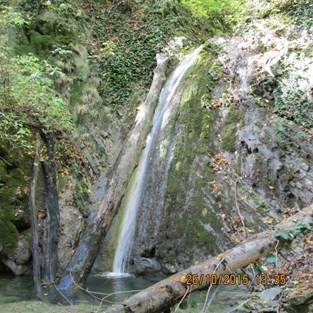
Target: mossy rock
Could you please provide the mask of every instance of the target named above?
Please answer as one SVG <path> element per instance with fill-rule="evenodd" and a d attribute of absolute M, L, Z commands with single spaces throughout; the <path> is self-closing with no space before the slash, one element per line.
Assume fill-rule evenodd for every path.
<path fill-rule="evenodd" d="M 220 226 L 220 222 L 216 214 L 210 210 L 204 200 L 204 192 L 208 182 L 214 180 L 214 171 L 206 158 L 212 151 L 212 143 L 214 136 L 214 125 L 218 111 L 204 105 L 204 102 L 211 102 L 210 95 L 212 89 L 219 74 L 218 66 L 216 65 L 212 54 L 205 51 L 200 57 L 196 65 L 191 69 L 185 82 L 178 119 L 178 123 L 182 126 L 182 131 L 177 139 L 176 148 L 172 165 L 170 169 L 167 190 L 167 205 L 172 209 L 168 213 L 168 219 L 173 221 L 175 211 L 175 219 L 174 226 L 176 235 L 188 249 L 202 249 L 214 253 L 216 248 L 216 238 L 206 229 L 206 225 L 210 225 L 213 229 L 219 230 Z M 190 201 L 186 207 L 186 199 L 192 190 Z M 199 157 L 198 161 L 194 161 Z"/>
<path fill-rule="evenodd" d="M 15 215 L 18 208 L 20 213 L 24 213 L 27 206 L 27 193 L 25 176 L 27 176 L 29 172 L 29 168 L 30 164 L 25 159 L 22 163 L 15 154 L 8 158 L 7 164 L 0 160 L 0 200 L 1 204 L 0 211 L 0 219 L 7 220 L 14 222 L 23 217 L 23 214 Z M 15 160 L 15 164 L 11 164 L 14 163 L 10 160 Z"/>
<path fill-rule="evenodd" d="M 16 248 L 18 239 L 18 232 L 15 226 L 11 221 L 3 219 L 0 219 L 0 248 L 2 247 L 5 253 L 13 250 Z"/>
<path fill-rule="evenodd" d="M 223 148 L 224 149 L 232 153 L 236 152 L 236 134 L 238 129 L 243 123 L 244 111 L 239 107 L 232 105 L 229 110 L 224 123 L 223 132 L 223 136 L 222 140 Z"/>

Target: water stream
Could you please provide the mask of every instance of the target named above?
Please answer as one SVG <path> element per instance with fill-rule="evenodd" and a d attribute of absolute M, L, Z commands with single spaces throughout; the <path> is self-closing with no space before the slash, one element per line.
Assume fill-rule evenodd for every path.
<path fill-rule="evenodd" d="M 175 96 L 178 89 L 188 71 L 195 63 L 202 48 L 201 46 L 191 53 L 185 56 L 181 63 L 177 67 L 166 82 L 160 94 L 159 101 L 153 119 L 152 129 L 147 138 L 145 147 L 141 155 L 138 166 L 133 174 L 132 183 L 127 192 L 123 205 L 125 210 L 120 228 L 117 247 L 114 258 L 113 265 L 113 272 L 117 275 L 127 272 L 127 265 L 133 242 L 136 224 L 136 220 L 138 208 L 140 206 L 146 183 L 146 178 L 154 146 L 157 142 L 158 135 L 163 126 L 166 122 L 171 112 L 170 109 L 172 101 Z"/>

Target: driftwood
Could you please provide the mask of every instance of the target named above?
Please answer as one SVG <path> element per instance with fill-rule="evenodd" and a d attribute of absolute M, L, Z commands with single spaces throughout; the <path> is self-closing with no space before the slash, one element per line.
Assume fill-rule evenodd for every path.
<path fill-rule="evenodd" d="M 275 234 L 277 230 L 287 231 L 298 222 L 303 220 L 307 216 L 313 216 L 313 205 L 292 216 L 276 226 L 274 230 L 270 230 L 256 235 L 252 238 L 233 248 L 215 257 L 210 258 L 208 261 L 195 265 L 168 278 L 159 282 L 131 297 L 120 304 L 116 305 L 104 312 L 107 313 L 153 313 L 168 312 L 170 307 L 179 301 L 189 292 L 207 287 L 211 284 L 205 279 L 201 283 L 191 286 L 187 285 L 186 277 L 190 273 L 200 276 L 209 274 L 214 274 L 218 277 L 223 274 L 230 274 L 241 268 L 245 267 L 252 263 L 256 262 L 261 256 L 275 247 L 277 241 Z"/>

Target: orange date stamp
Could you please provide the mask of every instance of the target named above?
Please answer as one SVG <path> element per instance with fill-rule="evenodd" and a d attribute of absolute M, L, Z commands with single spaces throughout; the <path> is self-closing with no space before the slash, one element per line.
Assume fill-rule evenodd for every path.
<path fill-rule="evenodd" d="M 217 285 L 231 286 L 250 285 L 251 281 L 250 277 L 246 274 L 242 274 L 238 273 L 217 275 L 218 274 L 201 274 L 201 275 L 193 273 L 189 273 L 182 276 L 180 280 L 183 283 L 187 285 L 194 286 Z M 262 274 L 256 275 L 254 280 L 255 284 L 260 285 L 265 285 L 282 286 L 286 285 L 287 281 L 287 274 L 278 273 L 272 274 L 264 273 Z"/>

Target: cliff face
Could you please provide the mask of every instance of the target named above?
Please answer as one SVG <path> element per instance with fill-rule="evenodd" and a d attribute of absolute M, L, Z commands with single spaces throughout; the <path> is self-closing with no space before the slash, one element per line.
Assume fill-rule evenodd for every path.
<path fill-rule="evenodd" d="M 313 105 L 311 93 L 312 85 L 312 55 L 308 52 L 312 47 L 312 37 L 305 28 L 293 25 L 291 20 L 286 21 L 283 14 L 274 14 L 273 6 L 260 5 L 251 9 L 252 20 L 230 38 L 217 37 L 210 40 L 200 62 L 186 80 L 182 94 L 178 113 L 171 117 L 172 126 L 157 148 L 158 160 L 151 169 L 145 197 L 138 216 L 136 239 L 133 251 L 133 270 L 139 272 L 152 271 L 161 267 L 155 264 L 157 260 L 165 272 L 174 272 L 217 253 L 243 239 L 245 235 L 260 231 L 276 223 L 289 211 L 297 211 L 313 202 L 313 174 L 312 163 L 313 141 L 312 135 Z M 166 167 L 157 165 L 166 162 Z"/>
<path fill-rule="evenodd" d="M 83 228 L 85 218 L 89 216 L 90 211 L 106 194 L 106 180 L 122 148 L 124 140 L 134 124 L 138 106 L 145 100 L 156 64 L 156 55 L 175 34 L 185 35 L 188 45 L 203 41 L 206 36 L 219 28 L 227 27 L 218 11 L 215 15 L 220 24 L 214 28 L 209 20 L 192 16 L 190 8 L 184 4 L 170 1 L 95 1 L 22 1 L 1 1 L 0 34 L 1 49 L 0 54 L 1 92 L 1 126 L 3 130 L 0 140 L 0 171 L 1 175 L 0 196 L 2 205 L 0 210 L 1 224 L 0 248 L 3 262 L 14 261 L 12 255 L 17 247 L 20 234 L 29 228 L 28 189 L 34 153 L 34 133 L 39 130 L 54 132 L 57 140 L 56 160 L 58 168 L 58 184 L 60 196 L 61 222 L 60 257 L 62 267 L 66 264 Z M 46 219 L 42 177 L 40 176 L 37 201 L 42 227 Z M 43 151 L 42 160 L 46 157 Z"/>
<path fill-rule="evenodd" d="M 13 4 L 2 0 L 7 24 L 0 20 L 1 34 L 0 41 L 10 48 L 9 52 L 1 50 L 0 60 L 10 60 L 12 67 L 8 69 L 2 61 L 0 69 L 3 76 L 34 79 L 47 75 L 52 81 L 48 91 L 65 103 L 65 109 L 57 116 L 71 116 L 71 131 L 58 131 L 58 163 L 61 218 L 61 229 L 59 251 L 61 269 L 66 265 L 73 252 L 91 208 L 95 208 L 105 198 L 107 178 L 114 172 L 114 165 L 122 149 L 127 135 L 134 126 L 137 109 L 144 100 L 150 86 L 157 53 L 176 35 L 184 36 L 182 49 L 172 53 L 167 76 L 173 71 L 181 56 L 206 41 L 198 63 L 189 72 L 177 94 L 175 108 L 169 117 L 154 149 L 143 200 L 137 217 L 135 241 L 132 252 L 131 270 L 138 273 L 157 270 L 172 272 L 204 259 L 234 244 L 248 234 L 265 229 L 280 220 L 286 211 L 299 209 L 313 203 L 312 85 L 313 68 L 311 24 L 298 25 L 301 3 L 292 10 L 287 4 L 251 4 L 249 16 L 232 36 L 216 36 L 217 30 L 225 32 L 229 25 L 223 24 L 220 11 L 214 10 L 217 23 L 193 16 L 189 6 L 169 1 L 108 1 L 101 3 L 96 1 L 40 2 L 31 4 L 21 0 Z M 7 137 L 0 137 L 0 199 L 3 205 L 0 209 L 0 253 L 2 262 L 17 274 L 28 272 L 30 259 L 29 247 L 27 199 L 33 152 L 32 126 L 28 127 L 28 118 L 21 122 L 27 129 L 27 136 L 13 128 L 13 138 L 29 145 L 19 150 L 13 149 L 8 143 Z M 99 271 L 111 270 L 121 212 L 116 218 L 103 244 L 95 269 Z M 43 187 L 39 186 L 38 195 L 39 216 L 44 224 L 45 217 Z M 26 56 L 31 65 L 16 60 L 15 55 Z M 19 100 L 20 94 L 9 88 L 10 96 Z M 1 102 L 1 116 L 8 113 L 3 108 L 7 104 Z"/>
<path fill-rule="evenodd" d="M 60 257 L 61 267 L 67 263 L 84 224 L 84 217 L 88 217 L 90 203 L 94 197 L 91 191 L 91 186 L 104 170 L 110 167 L 119 152 L 119 146 L 123 136 L 123 128 L 126 124 L 104 105 L 99 92 L 101 72 L 98 59 L 92 57 L 96 52 L 91 43 L 93 36 L 88 29 L 88 25 L 93 24 L 86 17 L 85 8 L 79 3 L 45 2 L 29 3 L 23 1 L 9 2 L 3 1 L 1 5 L 2 15 L 0 24 L 1 32 L 1 79 L 8 82 L 1 91 L 1 110 L 3 135 L 0 140 L 1 150 L 1 183 L 0 190 L 2 206 L 0 210 L 1 222 L 1 237 L 0 241 L 2 260 L 15 274 L 22 274 L 29 270 L 29 240 L 25 242 L 23 232 L 29 228 L 28 195 L 34 149 L 34 133 L 39 127 L 44 131 L 51 129 L 56 132 L 57 142 L 56 160 L 58 168 L 58 182 L 61 211 Z M 45 214 L 45 196 L 41 172 L 37 194 L 38 217 L 41 227 L 44 227 Z M 55 130 L 53 112 L 57 112 L 61 128 Z M 61 116 L 69 118 L 70 124 L 65 131 L 62 130 L 64 123 Z M 25 250 L 25 256 L 22 261 L 18 256 L 20 244 Z M 45 158 L 43 151 L 41 161 Z M 104 121 L 110 119 L 110 124 Z M 28 110 L 24 113 L 26 105 Z"/>

